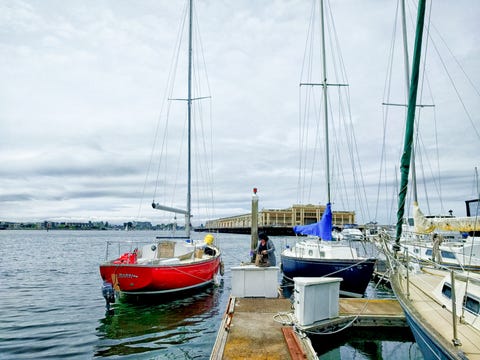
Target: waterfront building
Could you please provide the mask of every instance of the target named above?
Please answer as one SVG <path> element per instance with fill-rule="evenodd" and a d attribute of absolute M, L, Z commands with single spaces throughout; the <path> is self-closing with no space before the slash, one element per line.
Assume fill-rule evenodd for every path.
<path fill-rule="evenodd" d="M 286 209 L 263 209 L 258 212 L 258 227 L 261 229 L 281 229 L 290 229 L 294 226 L 299 225 L 306 225 L 314 223 L 320 220 L 326 207 L 323 205 L 313 205 L 311 204 L 305 205 L 296 204 L 291 207 Z M 210 220 L 206 222 L 205 228 L 210 229 L 227 232 L 230 230 L 233 232 L 249 232 L 251 227 L 252 221 L 251 213 L 240 215 Z M 349 211 L 333 211 L 333 225 L 342 228 L 346 224 L 355 224 L 355 212 Z"/>

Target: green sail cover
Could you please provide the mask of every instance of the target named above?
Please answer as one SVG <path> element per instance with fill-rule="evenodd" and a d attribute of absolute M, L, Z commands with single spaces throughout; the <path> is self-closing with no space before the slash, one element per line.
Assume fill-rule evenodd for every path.
<path fill-rule="evenodd" d="M 414 124 L 417 96 L 419 73 L 419 66 L 420 62 L 423 33 L 425 9 L 425 0 L 419 0 L 415 41 L 413 58 L 411 82 L 409 96 L 405 135 L 404 148 L 401 159 L 400 169 L 401 173 L 401 179 L 398 203 L 396 234 L 396 250 L 399 250 L 399 243 L 402 231 L 402 223 L 404 214 L 405 202 L 407 192 L 413 141 Z"/>

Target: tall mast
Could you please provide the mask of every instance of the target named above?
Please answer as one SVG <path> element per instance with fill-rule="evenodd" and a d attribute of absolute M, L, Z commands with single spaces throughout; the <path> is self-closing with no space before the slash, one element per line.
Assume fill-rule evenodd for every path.
<path fill-rule="evenodd" d="M 181 209 L 167 206 L 152 202 L 152 207 L 156 209 L 185 215 L 185 226 L 186 236 L 190 238 L 191 230 L 191 172 L 192 144 L 191 137 L 192 139 L 192 101 L 210 98 L 210 96 L 192 98 L 192 64 L 193 52 L 192 48 L 193 38 L 193 0 L 189 0 L 189 5 L 188 14 L 189 18 L 188 37 L 188 81 L 187 98 L 182 98 L 168 99 L 173 100 L 187 101 L 187 190 L 186 209 Z"/>
<path fill-rule="evenodd" d="M 406 125 L 403 154 L 402 154 L 400 167 L 401 171 L 401 181 L 399 193 L 396 230 L 396 240 L 395 249 L 399 251 L 399 244 L 402 231 L 402 224 L 404 213 L 405 201 L 406 197 L 411 159 L 413 139 L 415 114 L 416 107 L 419 73 L 419 67 L 421 55 L 425 9 L 425 0 L 419 0 L 414 51 L 412 66 L 412 76 L 410 86 L 408 106 Z"/>
<path fill-rule="evenodd" d="M 326 172 L 327 194 L 327 203 L 331 203 L 330 178 L 330 166 L 329 143 L 328 115 L 328 111 L 327 104 L 328 106 L 327 87 L 328 89 L 327 82 L 326 61 L 325 46 L 325 28 L 324 24 L 325 20 L 324 15 L 324 9 L 323 0 L 320 1 L 321 23 L 322 52 L 323 72 L 323 89 L 324 111 L 325 142 L 326 158 Z"/>
<path fill-rule="evenodd" d="M 409 94 L 410 86 L 409 87 L 410 77 L 409 59 L 408 48 L 408 44 L 406 26 L 405 0 L 402 0 L 401 3 L 402 32 L 403 36 L 404 54 L 404 62 L 406 83 L 406 87 L 407 95 Z M 415 154 L 415 147 L 412 143 L 412 157 L 411 161 L 412 175 L 412 186 L 414 201 L 416 203 L 418 202 L 417 187 L 416 175 Z"/>
<path fill-rule="evenodd" d="M 402 0 L 401 2 L 401 6 L 402 32 L 403 36 L 404 54 L 405 77 L 405 78 L 407 90 L 407 96 L 409 92 L 410 73 L 409 64 L 409 62 L 408 45 L 406 27 L 405 1 L 406 0 Z"/>
<path fill-rule="evenodd" d="M 329 130 L 328 107 L 328 97 L 327 88 L 330 86 L 348 86 L 348 84 L 329 84 L 327 81 L 326 52 L 325 39 L 325 25 L 324 2 L 323 0 L 320 0 L 321 30 L 322 52 L 322 60 L 323 80 L 317 83 L 313 82 L 300 83 L 300 86 L 322 86 L 323 90 L 324 119 L 325 141 L 326 169 L 325 176 L 326 174 L 327 196 L 327 204 L 331 204 L 331 190 L 330 167 L 329 137 Z"/>
<path fill-rule="evenodd" d="M 192 102 L 191 91 L 192 65 L 192 0 L 189 0 L 189 35 L 188 58 L 188 95 L 187 99 L 188 107 L 188 148 L 187 153 L 188 163 L 187 170 L 188 174 L 187 195 L 186 224 L 185 223 L 186 235 L 188 237 L 190 237 L 190 231 L 191 209 L 191 106 Z"/>

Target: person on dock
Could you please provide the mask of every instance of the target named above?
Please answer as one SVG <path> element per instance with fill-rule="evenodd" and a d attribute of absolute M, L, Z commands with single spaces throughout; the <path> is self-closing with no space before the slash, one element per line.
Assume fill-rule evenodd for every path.
<path fill-rule="evenodd" d="M 258 236 L 260 241 L 259 242 L 256 251 L 257 256 L 262 254 L 263 259 L 267 259 L 267 263 L 266 266 L 276 266 L 275 248 L 273 242 L 269 240 L 268 236 L 264 233 L 260 233 Z"/>

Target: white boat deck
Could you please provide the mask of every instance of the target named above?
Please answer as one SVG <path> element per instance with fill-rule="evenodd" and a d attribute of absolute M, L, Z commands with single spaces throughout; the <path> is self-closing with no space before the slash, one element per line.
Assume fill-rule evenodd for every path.
<path fill-rule="evenodd" d="M 404 276 L 398 283 L 400 292 L 396 291 L 398 299 L 403 305 L 407 307 L 413 316 L 420 320 L 420 322 L 429 332 L 434 339 L 459 358 L 480 359 L 480 331 L 471 325 L 464 322 L 461 319 L 457 321 L 457 338 L 460 345 L 455 346 L 452 339 L 454 338 L 452 322 L 452 313 L 433 295 L 441 284 L 444 278 L 445 272 L 441 272 L 433 269 L 429 269 L 419 274 L 409 276 L 409 294 L 407 297 L 407 282 Z M 460 317 L 463 314 L 459 311 L 456 316 Z"/>

